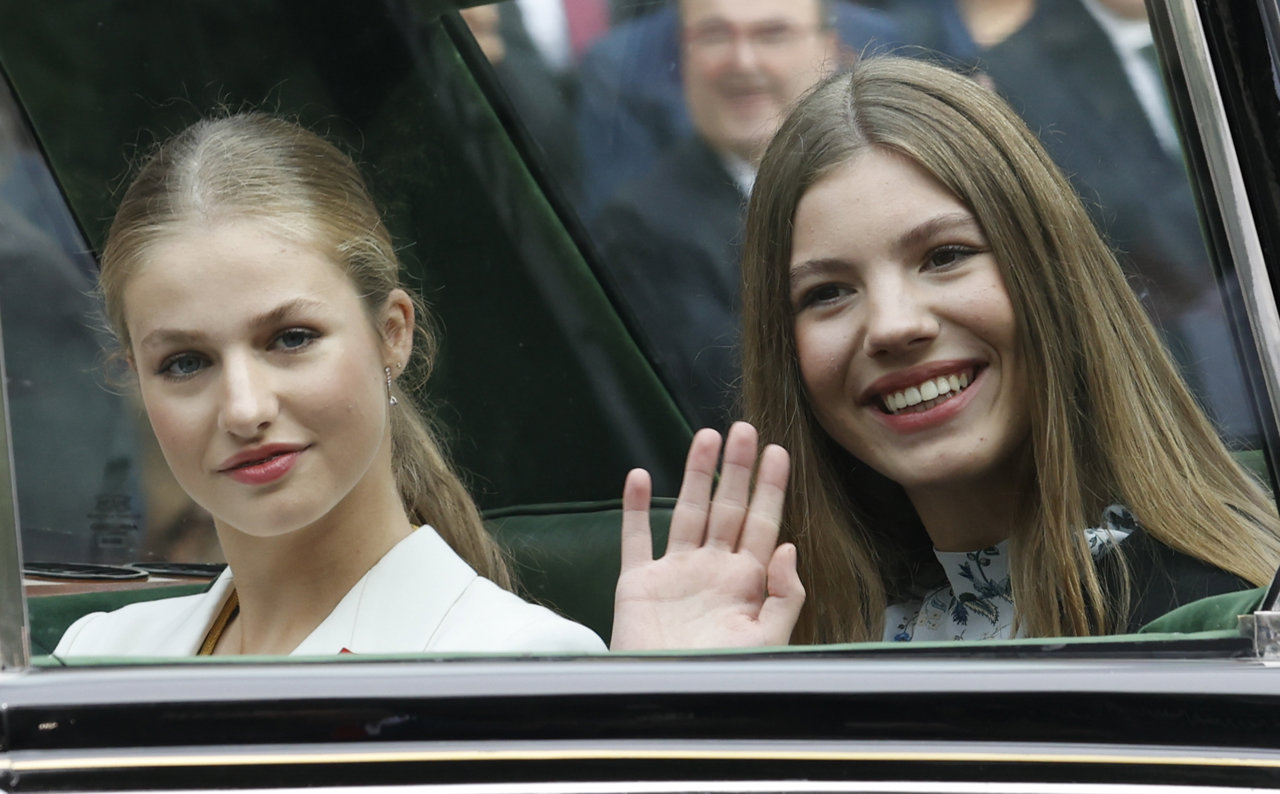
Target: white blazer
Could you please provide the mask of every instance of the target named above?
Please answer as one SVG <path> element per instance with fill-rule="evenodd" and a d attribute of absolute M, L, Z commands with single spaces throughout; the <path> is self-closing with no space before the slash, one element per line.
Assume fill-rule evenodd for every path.
<path fill-rule="evenodd" d="M 594 632 L 543 607 L 526 602 L 479 575 L 462 560 L 430 526 L 423 526 L 392 548 L 348 592 L 321 624 L 292 651 L 290 655 L 379 654 L 434 652 L 483 653 L 603 652 L 606 646 Z M 214 621 L 233 590 L 233 573 L 227 568 L 205 593 L 132 604 L 111 612 L 98 612 L 83 616 L 67 629 L 54 651 L 54 656 L 195 656 Z"/>

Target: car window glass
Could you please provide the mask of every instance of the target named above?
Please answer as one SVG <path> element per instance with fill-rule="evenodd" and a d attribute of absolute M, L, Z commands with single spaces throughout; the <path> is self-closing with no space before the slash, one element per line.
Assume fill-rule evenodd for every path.
<path fill-rule="evenodd" d="M 607 634 L 617 514 L 589 507 L 616 498 L 630 466 L 650 468 L 659 497 L 675 496 L 690 427 L 725 426 L 737 413 L 737 256 L 743 203 L 754 173 L 749 158 L 733 147 L 732 108 L 717 107 L 717 91 L 749 90 L 718 69 L 727 59 L 756 57 L 787 65 L 794 94 L 813 70 L 803 48 L 821 29 L 789 19 L 748 26 L 683 27 L 675 0 L 601 0 L 564 4 L 507 0 L 434 19 L 432 3 L 349 8 L 322 20 L 291 0 L 256 0 L 233 9 L 207 1 L 168 16 L 114 2 L 78 3 L 56 16 L 11 3 L 0 9 L 0 60 L 22 103 L 1 103 L 0 198 L 9 243 L 0 295 L 24 559 L 32 565 L 28 594 L 85 590 L 86 571 L 44 571 L 34 563 L 189 563 L 187 569 L 155 569 L 146 585 L 204 581 L 221 559 L 210 519 L 173 482 L 127 382 L 112 385 L 94 293 L 95 257 L 129 168 L 156 141 L 217 108 L 266 107 L 327 134 L 357 156 L 384 211 L 407 268 L 437 314 L 444 346 L 426 398 L 492 527 L 515 549 L 527 590 Z M 1091 0 L 1051 3 L 997 20 L 970 20 L 953 4 L 925 0 L 833 1 L 831 27 L 842 63 L 884 51 L 938 59 L 972 70 L 1019 109 L 1082 194 L 1208 413 L 1245 462 L 1267 478 L 1256 386 L 1247 378 L 1227 318 L 1229 301 L 1207 255 L 1174 124 L 1136 4 Z M 761 90 L 784 78 L 765 73 Z"/>
<path fill-rule="evenodd" d="M 5 263 L 0 275 L 0 317 L 3 321 L 7 389 L 19 504 L 24 527 L 24 550 L 29 561 L 124 562 L 142 540 L 138 524 L 140 449 L 134 430 L 135 407 L 129 398 L 108 388 L 105 379 L 102 325 L 93 295 L 96 265 L 8 91 L 0 92 L 0 202 L 4 213 Z"/>
<path fill-rule="evenodd" d="M 676 2 L 582 3 L 567 17 L 554 3 L 512 1 L 477 8 L 465 14 L 510 101 L 591 236 L 604 280 L 617 284 L 619 308 L 634 315 L 639 334 L 691 422 L 723 426 L 735 411 L 731 348 L 736 335 L 736 260 L 741 210 L 753 169 L 734 152 L 727 96 L 740 83 L 806 74 L 807 63 L 786 53 L 801 49 L 799 23 L 755 30 L 691 30 L 682 26 Z M 1008 3 L 990 18 L 969 15 L 963 3 L 882 0 L 830 4 L 842 63 L 884 52 L 941 60 L 973 74 L 1012 102 L 1070 178 L 1122 260 L 1134 288 L 1164 334 L 1189 383 L 1228 440 L 1242 449 L 1258 449 L 1259 432 L 1253 401 L 1232 341 L 1224 305 L 1204 241 L 1142 2 L 1075 0 L 1063 3 Z M 703 300 L 680 302 L 666 299 L 675 286 L 699 293 Z"/>

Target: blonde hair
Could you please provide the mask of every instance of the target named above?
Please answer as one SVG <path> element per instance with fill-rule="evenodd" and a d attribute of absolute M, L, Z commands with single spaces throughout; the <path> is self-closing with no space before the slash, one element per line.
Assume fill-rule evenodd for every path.
<path fill-rule="evenodd" d="M 1125 625 L 1128 591 L 1104 594 L 1083 531 L 1111 503 L 1125 504 L 1153 539 L 1258 584 L 1269 581 L 1280 555 L 1280 522 L 1264 489 L 1235 462 L 1189 392 L 1109 250 L 1069 185 L 1030 131 L 1001 99 L 974 81 L 938 66 L 901 58 L 865 58 L 852 71 L 823 81 L 795 108 L 766 151 L 749 205 L 743 258 L 744 398 L 747 417 L 759 427 L 763 441 L 781 444 L 793 455 L 792 487 L 784 517 L 783 538 L 797 544 L 807 603 L 793 638 L 800 643 L 881 639 L 884 607 L 937 576 L 929 539 L 900 487 L 872 471 L 825 435 L 808 404 L 797 361 L 788 283 L 794 212 L 807 188 L 870 147 L 896 152 L 919 164 L 971 210 L 987 236 L 1014 306 L 1021 359 L 1026 364 L 1032 427 L 1027 459 L 1034 481 L 1019 509 L 1022 520 L 1010 539 L 1016 624 L 1028 636 L 1081 635 L 1119 630 Z"/>
<path fill-rule="evenodd" d="M 401 289 L 399 263 L 392 242 L 355 162 L 326 140 L 290 122 L 257 112 L 200 121 L 163 144 L 143 165 L 125 193 L 110 228 L 102 254 L 99 288 L 112 331 L 124 352 L 130 349 L 129 331 L 124 318 L 123 293 L 128 280 L 151 246 L 171 235 L 184 223 L 246 217 L 268 223 L 281 235 L 310 244 L 344 269 L 367 308 L 371 323 L 393 289 Z M 509 589 L 513 583 L 500 549 L 485 530 L 478 509 L 446 457 L 430 425 L 397 380 L 392 390 L 399 404 L 391 413 L 392 465 L 402 501 L 413 523 L 430 523 L 462 558 L 482 575 Z M 421 300 L 414 296 L 417 321 L 415 350 L 422 379 L 428 375 L 438 347 Z"/>

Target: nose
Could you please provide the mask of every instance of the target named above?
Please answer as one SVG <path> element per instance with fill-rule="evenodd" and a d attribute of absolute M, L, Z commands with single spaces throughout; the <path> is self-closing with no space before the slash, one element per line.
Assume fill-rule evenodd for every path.
<path fill-rule="evenodd" d="M 864 334 L 864 349 L 869 356 L 884 356 L 908 351 L 927 344 L 939 334 L 940 322 L 925 296 L 914 286 L 902 279 L 883 279 L 879 283 L 866 285 L 864 304 L 866 308 L 866 322 Z"/>
<path fill-rule="evenodd" d="M 278 410 L 278 400 L 266 374 L 259 369 L 252 355 L 228 355 L 222 362 L 222 397 L 219 412 L 219 429 L 240 438 L 250 439 L 259 435 L 273 422 Z"/>
<path fill-rule="evenodd" d="M 749 33 L 745 35 L 735 35 L 732 43 L 731 62 L 734 68 L 739 71 L 748 71 L 755 68 L 758 57 L 755 43 Z"/>

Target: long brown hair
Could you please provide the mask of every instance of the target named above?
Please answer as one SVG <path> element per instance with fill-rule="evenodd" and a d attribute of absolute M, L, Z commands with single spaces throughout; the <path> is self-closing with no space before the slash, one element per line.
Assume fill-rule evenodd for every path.
<path fill-rule="evenodd" d="M 399 263 L 389 234 L 354 161 L 322 137 L 289 122 L 261 113 L 246 113 L 198 122 L 164 143 L 144 164 L 124 194 L 109 231 L 101 259 L 99 285 L 109 324 L 124 352 L 131 348 L 123 301 L 125 285 L 150 248 L 186 222 L 248 217 L 269 224 L 279 233 L 312 246 L 343 268 L 364 301 L 371 323 L 393 289 L 402 289 Z M 500 550 L 484 528 L 477 507 L 445 455 L 427 419 L 408 396 L 400 378 L 392 388 L 399 404 L 391 414 L 392 463 L 399 492 L 411 521 L 430 524 L 480 574 L 508 588 L 512 581 Z M 438 348 L 424 303 L 414 295 L 417 321 L 414 368 L 420 380 L 428 376 Z"/>
<path fill-rule="evenodd" d="M 945 68 L 906 58 L 870 58 L 819 85 L 794 109 L 766 151 L 749 205 L 743 258 L 744 396 L 747 418 L 759 427 L 763 441 L 781 444 L 793 453 L 792 488 L 784 515 L 783 538 L 797 544 L 807 603 L 793 638 L 800 643 L 880 639 L 885 607 L 936 575 L 929 540 L 900 487 L 872 471 L 831 440 L 814 418 L 798 368 L 788 282 L 794 212 L 809 187 L 869 147 L 898 152 L 926 170 L 973 212 L 992 247 L 1014 306 L 1020 352 L 1027 369 L 1032 430 L 1027 457 L 1035 480 L 1019 509 L 1024 518 L 1010 540 L 1017 627 L 1030 636 L 1102 633 L 1123 627 L 1128 594 L 1103 594 L 1083 531 L 1110 503 L 1126 504 L 1153 539 L 1259 584 L 1268 581 L 1280 556 L 1280 522 L 1264 489 L 1234 461 L 1187 389 L 1115 260 L 1068 183 L 1018 116 L 991 91 Z"/>

